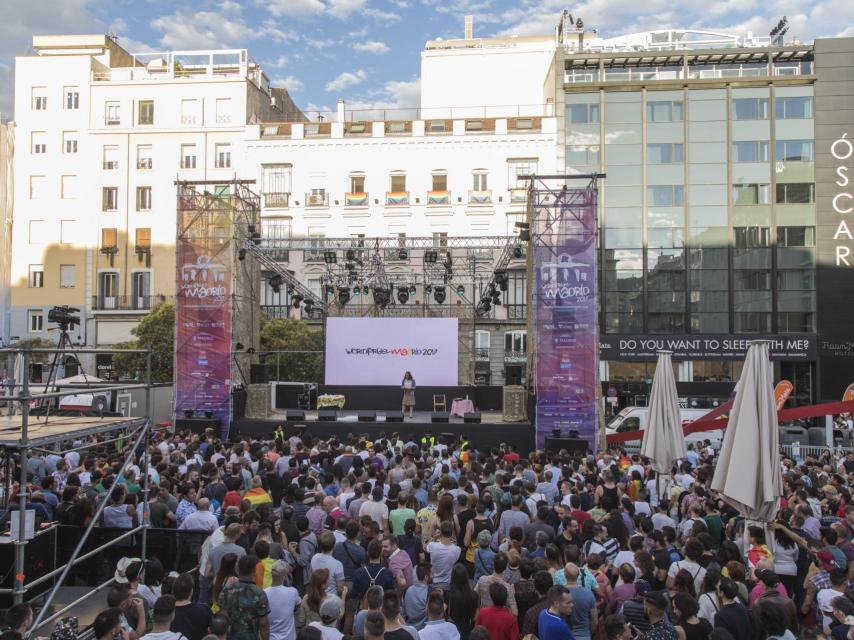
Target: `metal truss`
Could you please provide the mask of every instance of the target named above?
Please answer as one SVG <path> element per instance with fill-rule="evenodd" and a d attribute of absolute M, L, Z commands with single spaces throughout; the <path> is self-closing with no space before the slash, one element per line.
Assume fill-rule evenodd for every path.
<path fill-rule="evenodd" d="M 330 250 L 343 251 L 354 249 L 363 251 L 374 250 L 434 250 L 440 253 L 449 249 L 502 249 L 512 236 L 449 236 L 438 239 L 431 237 L 415 237 L 333 238 L 305 237 L 301 236 L 286 238 L 261 238 L 261 249 L 319 251 Z"/>
<path fill-rule="evenodd" d="M 261 247 L 251 240 L 246 239 L 243 244 L 243 249 L 256 260 L 263 269 L 281 277 L 284 285 L 293 289 L 294 294 L 301 295 L 304 301 L 311 300 L 315 308 L 326 311 L 326 302 L 322 299 L 318 300 L 316 294 L 309 289 L 296 277 L 294 273 L 285 268 L 269 256 Z"/>

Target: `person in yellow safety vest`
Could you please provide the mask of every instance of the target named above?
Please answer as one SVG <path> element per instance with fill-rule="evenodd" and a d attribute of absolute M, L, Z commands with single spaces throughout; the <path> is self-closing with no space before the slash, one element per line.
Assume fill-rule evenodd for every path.
<path fill-rule="evenodd" d="M 436 440 L 434 436 L 430 433 L 428 433 L 421 437 L 421 444 L 428 444 L 431 448 L 436 445 Z"/>
<path fill-rule="evenodd" d="M 275 430 L 274 433 L 274 439 L 277 440 L 284 442 L 285 438 L 285 435 L 283 430 L 282 425 L 278 425 Z"/>

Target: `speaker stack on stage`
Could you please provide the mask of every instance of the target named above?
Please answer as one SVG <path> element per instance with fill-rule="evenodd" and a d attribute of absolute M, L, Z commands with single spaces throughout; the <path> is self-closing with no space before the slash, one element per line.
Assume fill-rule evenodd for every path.
<path fill-rule="evenodd" d="M 431 423 L 448 423 L 450 418 L 449 412 L 433 412 L 431 415 Z"/>
<path fill-rule="evenodd" d="M 464 423 L 477 424 L 482 422 L 481 416 L 481 412 L 477 411 L 473 412 L 466 412 L 464 415 Z"/>
<path fill-rule="evenodd" d="M 404 415 L 402 411 L 389 411 L 385 413 L 385 422 L 404 422 Z"/>
<path fill-rule="evenodd" d="M 358 411 L 358 422 L 376 422 L 376 411 Z"/>
<path fill-rule="evenodd" d="M 337 409 L 318 409 L 318 421 L 337 421 Z"/>
<path fill-rule="evenodd" d="M 305 411 L 299 410 L 286 410 L 286 421 L 306 421 Z"/>

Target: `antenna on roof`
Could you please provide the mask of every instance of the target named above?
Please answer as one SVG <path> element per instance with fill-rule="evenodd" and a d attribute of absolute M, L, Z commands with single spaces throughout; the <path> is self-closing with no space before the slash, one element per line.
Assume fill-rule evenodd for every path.
<path fill-rule="evenodd" d="M 473 39 L 473 15 L 466 15 L 464 18 L 464 36 L 466 40 Z"/>
<path fill-rule="evenodd" d="M 117 43 L 118 39 L 119 36 L 118 36 L 117 32 L 112 32 L 108 34 L 108 38 L 114 42 L 115 43 Z"/>

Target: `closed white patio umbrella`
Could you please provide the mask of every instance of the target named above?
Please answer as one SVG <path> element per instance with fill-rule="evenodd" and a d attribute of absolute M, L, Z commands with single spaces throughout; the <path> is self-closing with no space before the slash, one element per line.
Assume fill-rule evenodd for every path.
<path fill-rule="evenodd" d="M 723 499 L 747 519 L 764 523 L 772 521 L 776 516 L 782 491 L 782 479 L 779 458 L 779 432 L 774 394 L 773 374 L 770 359 L 770 345 L 768 341 L 754 341 L 750 345 L 740 379 L 735 388 L 735 397 L 711 486 L 712 490 L 719 492 Z"/>
<path fill-rule="evenodd" d="M 674 461 L 685 458 L 686 454 L 684 435 L 682 430 L 676 385 L 671 360 L 671 351 L 659 351 L 657 363 L 650 394 L 647 425 L 644 431 L 640 454 L 651 460 L 653 469 L 660 474 L 670 474 Z"/>

